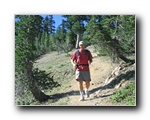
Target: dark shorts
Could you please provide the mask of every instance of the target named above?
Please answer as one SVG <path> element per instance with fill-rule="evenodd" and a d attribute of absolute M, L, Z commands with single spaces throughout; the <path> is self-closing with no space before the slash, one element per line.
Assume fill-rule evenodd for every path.
<path fill-rule="evenodd" d="M 79 80 L 87 81 L 91 81 L 90 75 L 90 71 L 89 70 L 87 71 L 80 71 L 76 70 L 76 76 L 75 74 L 77 82 Z"/>

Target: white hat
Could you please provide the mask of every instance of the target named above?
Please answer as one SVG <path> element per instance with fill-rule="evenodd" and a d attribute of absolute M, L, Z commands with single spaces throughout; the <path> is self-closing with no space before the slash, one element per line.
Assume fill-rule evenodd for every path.
<path fill-rule="evenodd" d="M 81 44 L 84 44 L 83 40 L 82 42 L 81 40 L 79 43 L 79 47 Z"/>

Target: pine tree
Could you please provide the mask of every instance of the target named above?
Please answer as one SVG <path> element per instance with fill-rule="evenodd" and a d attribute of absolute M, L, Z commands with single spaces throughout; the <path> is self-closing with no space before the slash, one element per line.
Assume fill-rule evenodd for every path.
<path fill-rule="evenodd" d="M 76 43 L 76 38 L 77 38 L 75 33 L 74 33 L 72 29 L 73 23 L 72 21 L 69 21 L 69 17 L 72 15 L 62 15 L 64 16 L 61 16 L 65 18 L 64 22 L 65 20 L 66 31 L 67 29 L 66 37 L 67 43 L 71 43 L 70 44 L 69 48 L 70 47 L 69 49 L 71 50 L 72 49 L 72 45 L 73 47 Z M 68 46 L 68 45 L 67 44 L 67 46 Z"/>
<path fill-rule="evenodd" d="M 134 46 L 134 42 L 132 42 L 136 39 L 134 38 L 135 32 L 135 23 L 134 16 L 130 16 L 108 15 L 99 16 L 95 15 L 97 16 L 92 16 L 92 17 L 87 26 L 88 26 L 86 32 L 85 38 L 90 40 L 93 43 L 97 44 L 100 51 L 99 52 L 99 53 L 104 54 L 108 54 L 112 59 L 113 61 L 115 58 L 119 58 L 126 62 L 134 62 L 134 60 L 129 60 L 129 59 L 125 57 L 128 50 L 128 53 L 130 50 L 128 49 L 133 48 L 133 49 L 135 48 L 130 46 L 132 45 L 128 45 L 132 43 L 133 47 Z M 130 40 L 131 39 L 133 40 Z"/>
<path fill-rule="evenodd" d="M 55 38 L 55 43 L 57 47 L 58 53 L 60 52 L 58 51 L 63 51 L 67 53 L 68 53 L 67 45 L 66 40 L 66 33 L 67 29 L 66 31 L 66 25 L 64 20 L 62 20 L 62 22 L 58 27 L 56 31 Z"/>
<path fill-rule="evenodd" d="M 50 40 L 52 42 L 52 40 L 49 39 L 52 38 L 50 36 L 55 34 L 55 21 L 53 19 L 53 15 L 48 15 L 44 18 L 43 23 L 43 28 L 41 40 L 42 42 L 41 41 L 42 45 L 41 43 L 41 48 L 43 52 L 41 53 L 43 54 L 51 50 L 51 48 L 53 48 L 50 43 Z"/>
<path fill-rule="evenodd" d="M 53 15 L 47 15 L 44 20 L 43 23 L 43 28 L 44 32 L 46 32 L 48 34 L 54 34 L 55 32 L 55 21 L 53 19 Z"/>
<path fill-rule="evenodd" d="M 81 41 L 83 33 L 84 33 L 85 29 L 84 21 L 87 21 L 89 18 L 89 16 L 83 15 L 72 15 L 68 16 L 62 16 L 68 19 L 65 21 L 67 21 L 69 26 L 68 25 L 69 30 L 75 32 L 73 33 L 77 35 L 76 46 L 74 47 L 79 48 L 79 41 Z"/>
<path fill-rule="evenodd" d="M 53 15 L 49 15 L 49 27 L 48 25 L 49 30 L 49 34 L 54 34 L 55 32 L 55 21 L 53 19 Z"/>
<path fill-rule="evenodd" d="M 36 41 L 35 41 L 37 36 L 41 31 L 41 29 L 42 17 L 38 15 L 17 15 L 14 17 L 18 20 L 15 23 L 15 34 L 16 32 L 15 41 L 15 68 L 16 78 L 23 82 L 27 83 L 29 86 L 30 90 L 35 98 L 41 102 L 47 100 L 49 97 L 42 92 L 37 85 L 36 79 L 35 70 L 33 67 L 34 59 L 35 61 L 36 56 L 35 51 L 36 53 L 36 47 L 35 45 Z M 57 87 L 57 83 L 55 83 L 51 78 L 49 79 L 51 82 L 51 87 L 56 85 Z M 24 83 L 23 85 L 25 85 Z"/>

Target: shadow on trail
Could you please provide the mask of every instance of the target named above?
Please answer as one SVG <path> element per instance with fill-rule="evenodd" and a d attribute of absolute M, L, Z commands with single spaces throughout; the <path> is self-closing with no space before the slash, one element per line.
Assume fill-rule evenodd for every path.
<path fill-rule="evenodd" d="M 91 90 L 90 91 L 91 94 L 99 90 L 113 89 L 111 88 L 113 88 L 123 80 L 128 81 L 126 80 L 131 80 L 129 79 L 135 76 L 135 70 L 133 70 L 131 71 L 126 72 L 126 74 L 121 74 L 112 80 L 109 84 L 95 88 Z"/>
<path fill-rule="evenodd" d="M 93 98 L 91 99 L 96 99 L 108 97 L 113 95 L 115 93 L 112 93 L 110 94 L 98 96 L 96 96 Z"/>
<path fill-rule="evenodd" d="M 123 80 L 128 81 L 126 80 L 130 80 L 130 78 L 134 77 L 135 73 L 135 70 L 130 71 L 126 72 L 126 74 L 121 74 L 112 80 L 109 84 L 95 88 L 89 91 L 90 93 L 91 94 L 92 94 L 99 90 L 113 89 L 115 86 Z M 72 90 L 72 91 L 61 93 L 57 93 L 53 95 L 50 95 L 49 98 L 50 100 L 51 98 L 52 102 L 55 102 L 62 98 L 70 96 L 79 95 L 79 91 L 76 91 Z M 94 99 L 98 98 L 102 98 L 107 97 L 113 95 L 112 93 L 110 94 L 108 94 L 96 97 Z"/>
<path fill-rule="evenodd" d="M 51 98 L 52 102 L 55 102 L 62 98 L 70 96 L 79 95 L 79 91 L 75 91 L 73 90 L 68 92 L 62 93 L 57 93 L 53 95 L 50 95 L 49 98 L 50 100 Z"/>

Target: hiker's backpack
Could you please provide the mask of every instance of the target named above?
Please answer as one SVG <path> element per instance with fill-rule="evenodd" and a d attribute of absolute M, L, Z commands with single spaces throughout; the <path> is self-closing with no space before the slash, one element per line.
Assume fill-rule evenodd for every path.
<path fill-rule="evenodd" d="M 88 57 L 88 59 L 91 63 L 92 61 L 92 59 L 90 59 L 89 52 L 89 50 L 85 49 L 85 55 L 89 56 Z M 80 54 L 79 50 L 77 48 L 76 53 L 76 59 L 78 59 L 78 57 Z"/>

